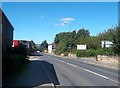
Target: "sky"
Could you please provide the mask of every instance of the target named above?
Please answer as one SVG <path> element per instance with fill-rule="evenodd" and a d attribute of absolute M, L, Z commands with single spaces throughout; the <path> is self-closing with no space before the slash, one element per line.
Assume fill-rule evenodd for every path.
<path fill-rule="evenodd" d="M 9 19 L 15 30 L 14 31 L 14 39 L 16 39 L 33 40 L 35 43 L 40 44 L 43 40 L 47 40 L 47 41 L 49 44 L 53 42 L 56 34 L 62 32 L 66 32 L 75 30 L 77 31 L 82 28 L 88 29 L 89 30 L 91 35 L 96 35 L 101 32 L 108 29 L 108 28 L 116 26 L 118 23 L 118 3 L 116 2 L 4 2 L 3 4 L 2 2 L 2 7 L 3 11 L 6 15 L 8 19 Z"/>

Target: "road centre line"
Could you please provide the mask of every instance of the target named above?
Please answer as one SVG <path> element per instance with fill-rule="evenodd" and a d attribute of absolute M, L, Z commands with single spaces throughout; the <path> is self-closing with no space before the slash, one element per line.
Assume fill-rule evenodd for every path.
<path fill-rule="evenodd" d="M 103 78 L 117 83 L 120 83 L 120 82 L 112 79 L 106 76 L 100 74 L 87 69 L 80 67 L 70 63 L 66 62 L 62 60 L 60 60 L 53 58 L 58 61 L 72 66 L 83 70 L 85 71 L 93 74 Z"/>
<path fill-rule="evenodd" d="M 80 61 L 83 62 L 90 64 L 93 64 L 98 66 L 109 67 L 107 68 L 119 69 L 117 67 L 113 67 L 105 65 L 102 65 L 91 62 L 85 61 Z M 55 55 L 57 56 L 55 57 L 61 57 L 59 56 Z M 49 56 L 52 58 L 50 55 Z M 67 57 L 67 59 L 68 59 L 68 58 Z"/>

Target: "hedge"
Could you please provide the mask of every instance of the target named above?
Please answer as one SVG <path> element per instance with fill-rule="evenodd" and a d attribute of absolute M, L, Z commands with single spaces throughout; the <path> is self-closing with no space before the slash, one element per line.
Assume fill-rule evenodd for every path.
<path fill-rule="evenodd" d="M 3 57 L 2 64 L 2 71 L 3 69 L 2 73 L 3 71 L 3 76 L 4 76 L 14 73 L 21 65 L 29 62 L 29 60 L 27 60 L 24 56 L 16 54 L 7 54 L 7 55 Z"/>
<path fill-rule="evenodd" d="M 104 50 L 102 49 L 98 49 L 100 50 L 77 50 L 76 55 L 78 57 L 97 57 L 95 56 L 100 55 L 104 54 Z"/>

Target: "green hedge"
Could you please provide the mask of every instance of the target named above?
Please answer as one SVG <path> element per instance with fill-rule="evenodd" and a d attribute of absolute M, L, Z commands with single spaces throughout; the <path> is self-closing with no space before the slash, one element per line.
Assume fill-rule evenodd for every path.
<path fill-rule="evenodd" d="M 16 54 L 8 54 L 5 56 L 3 56 L 2 65 L 3 72 L 2 70 L 4 76 L 5 75 L 6 75 L 14 73 L 21 65 L 29 62 L 29 60 L 27 60 L 24 56 Z"/>
<path fill-rule="evenodd" d="M 78 58 L 79 57 L 96 57 L 98 55 L 114 55 L 113 48 L 111 47 L 109 48 L 102 49 L 94 50 L 77 50 L 76 54 Z"/>
<path fill-rule="evenodd" d="M 79 57 L 97 57 L 95 56 L 100 55 L 104 54 L 104 50 L 102 49 L 98 49 L 100 50 L 77 50 L 76 54 L 78 58 Z"/>

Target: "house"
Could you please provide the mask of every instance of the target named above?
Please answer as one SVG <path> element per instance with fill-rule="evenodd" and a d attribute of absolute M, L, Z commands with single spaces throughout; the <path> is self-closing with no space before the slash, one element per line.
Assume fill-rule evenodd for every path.
<path fill-rule="evenodd" d="M 20 44 L 26 45 L 25 46 L 29 54 L 32 52 L 34 52 L 36 50 L 36 46 L 34 42 L 33 41 L 32 39 L 31 41 L 25 40 L 13 40 L 13 44 L 12 47 L 17 48 L 18 48 Z"/>
<path fill-rule="evenodd" d="M 112 46 L 114 44 L 110 41 L 106 40 L 107 41 L 101 41 L 101 48 L 108 48 Z"/>
<path fill-rule="evenodd" d="M 51 44 L 49 45 L 48 46 L 48 53 L 52 53 L 53 48 L 52 50 L 52 44 Z"/>
<path fill-rule="evenodd" d="M 41 44 L 35 44 L 37 49 L 39 49 L 40 45 Z"/>
<path fill-rule="evenodd" d="M 2 39 L 2 43 L 0 42 L 2 45 L 2 54 L 5 55 L 7 54 L 5 53 L 9 53 L 9 49 L 12 47 L 13 39 L 13 31 L 14 29 L 12 25 L 2 10 L 0 8 L 0 13 L 2 13 L 2 19 L 0 19 L 0 21 L 2 25 L 1 24 L 2 28 L 1 30 L 2 36 L 0 34 L 0 36 Z"/>
<path fill-rule="evenodd" d="M 53 53 L 54 54 L 57 46 L 56 45 L 54 42 L 48 45 L 48 53 Z"/>
<path fill-rule="evenodd" d="M 29 48 L 30 46 L 30 42 L 26 40 L 13 40 L 13 44 L 12 47 L 17 48 L 18 48 L 20 44 L 22 44 L 26 46 L 26 48 Z"/>

